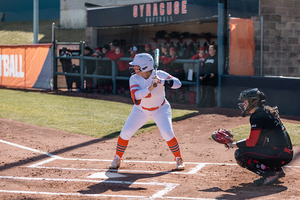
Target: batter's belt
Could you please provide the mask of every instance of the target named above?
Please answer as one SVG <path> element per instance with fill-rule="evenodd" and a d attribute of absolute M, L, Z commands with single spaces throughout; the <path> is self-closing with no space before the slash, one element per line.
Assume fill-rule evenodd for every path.
<path fill-rule="evenodd" d="M 151 111 L 157 110 L 160 106 L 156 107 L 148 108 L 146 108 L 142 106 L 141 107 L 146 110 Z M 164 105 L 165 101 L 165 98 L 164 100 L 161 105 L 161 106 Z"/>

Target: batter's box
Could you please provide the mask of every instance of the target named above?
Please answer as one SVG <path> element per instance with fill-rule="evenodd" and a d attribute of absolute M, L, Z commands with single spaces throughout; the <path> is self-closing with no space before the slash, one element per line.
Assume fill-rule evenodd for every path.
<path fill-rule="evenodd" d="M 110 171 L 128 172 L 135 173 L 133 172 L 142 173 L 163 173 L 186 174 L 194 174 L 198 172 L 201 168 L 210 163 L 203 163 L 185 162 L 186 168 L 184 171 L 175 171 L 176 165 L 176 161 L 171 162 L 159 161 L 142 161 L 126 160 L 121 162 L 121 167 L 117 170 L 112 170 Z M 35 168 L 42 168 L 68 170 L 76 170 L 97 171 L 107 171 L 111 160 L 84 159 L 62 158 L 51 158 L 51 159 L 29 166 Z"/>
<path fill-rule="evenodd" d="M 147 182 L 143 182 L 119 181 L 107 180 L 103 181 L 99 180 L 73 179 L 65 179 L 39 177 L 22 177 L 4 176 L 0 176 L 1 182 L 6 183 L 2 189 L 1 187 L 0 193 L 17 193 L 28 194 L 63 195 L 88 196 L 130 198 L 136 198 L 140 199 L 149 198 L 162 198 L 163 195 L 165 195 L 180 184 L 169 183 Z M 16 191 L 16 188 L 21 189 Z M 21 188 L 20 186 L 27 186 Z"/>
<path fill-rule="evenodd" d="M 155 161 L 142 161 L 130 160 L 122 161 L 121 167 L 117 170 L 109 170 L 112 171 L 117 171 L 121 173 L 140 173 L 159 174 L 157 173 L 164 174 L 195 174 L 199 172 L 203 167 L 210 165 L 236 165 L 238 164 L 224 163 L 209 163 L 189 162 L 185 162 L 187 168 L 183 171 L 173 171 L 176 165 L 175 162 Z M 37 168 L 41 168 L 62 170 L 91 171 L 108 171 L 108 166 L 112 160 L 90 159 L 65 158 L 60 157 L 60 158 L 54 157 L 56 158 L 52 158 L 30 166 L 28 167 Z"/>

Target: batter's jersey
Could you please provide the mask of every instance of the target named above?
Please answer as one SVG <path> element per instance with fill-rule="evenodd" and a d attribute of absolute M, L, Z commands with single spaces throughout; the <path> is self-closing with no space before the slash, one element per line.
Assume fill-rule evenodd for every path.
<path fill-rule="evenodd" d="M 181 83 L 179 79 L 171 75 L 164 71 L 160 70 L 157 71 L 157 75 L 161 80 L 161 84 L 157 84 L 157 87 L 155 88 L 150 92 L 148 88 L 150 86 L 151 86 L 153 75 L 154 77 L 154 71 L 153 69 L 151 76 L 147 79 L 143 78 L 142 76 L 135 74 L 131 76 L 129 81 L 131 96 L 132 97 L 135 104 L 135 106 L 149 108 L 157 107 L 161 105 L 164 101 L 165 99 L 165 85 L 164 87 L 165 82 L 169 80 L 173 80 L 173 86 L 170 88 L 175 89 L 180 88 L 182 84 Z"/>

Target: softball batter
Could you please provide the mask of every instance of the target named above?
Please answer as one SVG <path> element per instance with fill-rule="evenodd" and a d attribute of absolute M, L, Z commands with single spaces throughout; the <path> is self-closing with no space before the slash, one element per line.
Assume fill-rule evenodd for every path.
<path fill-rule="evenodd" d="M 171 151 L 175 157 L 177 170 L 182 170 L 185 168 L 177 138 L 175 137 L 172 126 L 172 122 L 171 107 L 169 103 L 165 98 L 165 87 L 175 89 L 181 88 L 181 83 L 179 79 L 159 69 L 156 76 L 154 75 L 153 66 L 154 63 L 153 58 L 149 53 L 142 53 L 136 55 L 133 61 L 128 64 L 133 65 L 133 71 L 134 75 L 131 76 L 129 82 L 131 95 L 134 105 L 132 110 L 119 136 L 116 149 L 116 154 L 112 162 L 109 166 L 110 169 L 115 169 L 120 166 L 122 157 L 127 147 L 129 140 L 139 128 L 141 128 L 146 122 L 152 118 L 160 130 L 162 136 L 167 143 Z M 154 87 L 154 83 L 158 83 L 156 87 Z"/>

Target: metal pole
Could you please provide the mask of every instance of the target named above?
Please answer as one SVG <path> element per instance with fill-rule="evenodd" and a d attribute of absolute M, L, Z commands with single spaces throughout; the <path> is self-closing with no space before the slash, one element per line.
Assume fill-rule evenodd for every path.
<path fill-rule="evenodd" d="M 84 52 L 85 42 L 83 42 L 85 41 L 81 42 L 81 51 L 80 66 L 80 72 L 81 90 L 83 93 L 84 89 L 84 79 L 83 75 L 85 71 L 84 63 L 84 59 L 83 58 Z"/>
<path fill-rule="evenodd" d="M 118 69 L 116 68 L 118 68 L 117 64 L 118 63 L 114 60 L 111 61 L 112 71 L 112 75 L 113 89 L 113 94 L 117 94 L 117 90 L 116 75 L 117 77 L 116 73 Z"/>
<path fill-rule="evenodd" d="M 56 52 L 55 54 L 56 49 L 55 38 L 55 23 L 53 23 L 52 26 L 52 66 L 53 72 L 52 77 L 53 77 L 52 79 L 53 89 L 57 90 L 57 73 L 56 75 L 57 70 L 56 57 L 55 59 L 56 55 Z"/>
<path fill-rule="evenodd" d="M 38 21 L 39 23 L 39 0 L 34 0 L 33 13 L 33 42 L 34 44 L 38 44 L 38 38 L 39 26 Z"/>
<path fill-rule="evenodd" d="M 222 3 L 218 3 L 218 43 L 218 85 L 217 102 L 217 106 L 220 107 L 221 107 L 221 76 L 223 75 L 224 71 L 224 36 L 224 4 Z"/>
<path fill-rule="evenodd" d="M 197 72 L 196 81 L 196 104 L 199 105 L 200 101 L 200 92 L 201 94 L 200 82 L 199 78 L 201 73 L 201 61 L 196 64 L 197 66 L 197 70 L 196 74 Z"/>
<path fill-rule="evenodd" d="M 264 65 L 264 59 L 263 55 L 264 49 L 262 48 L 264 48 L 263 44 L 264 42 L 264 38 L 263 31 L 264 19 L 262 15 L 261 18 L 261 42 L 260 46 L 261 52 L 260 50 L 261 55 L 260 58 L 261 56 L 260 61 L 260 76 L 263 76 L 264 75 L 263 71 Z"/>

